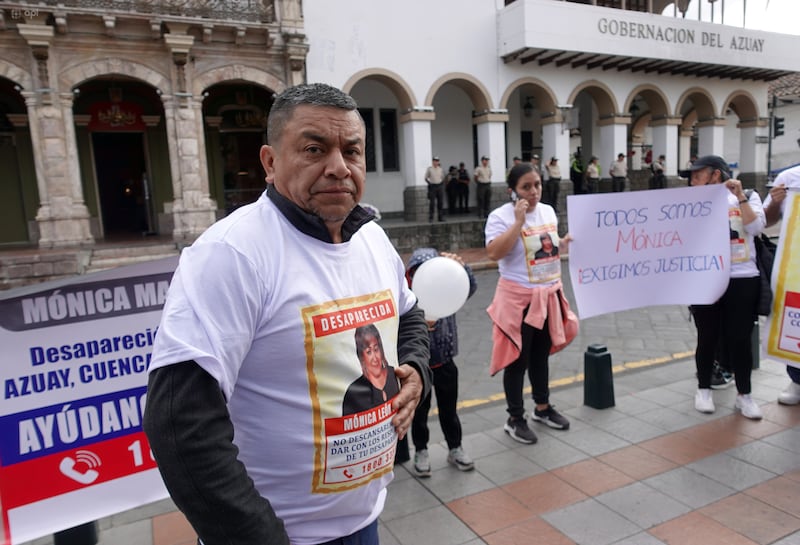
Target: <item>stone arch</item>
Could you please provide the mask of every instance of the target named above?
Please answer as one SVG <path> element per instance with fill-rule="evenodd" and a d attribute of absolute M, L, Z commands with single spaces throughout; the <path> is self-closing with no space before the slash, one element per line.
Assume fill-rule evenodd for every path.
<path fill-rule="evenodd" d="M 150 67 L 135 61 L 115 57 L 99 60 L 93 60 L 84 62 L 63 70 L 59 75 L 59 87 L 63 90 L 72 89 L 85 81 L 98 77 L 116 74 L 127 76 L 145 82 L 166 93 L 171 92 L 171 83 L 168 77 Z"/>
<path fill-rule="evenodd" d="M 409 111 L 417 104 L 415 96 L 406 82 L 397 74 L 388 70 L 377 68 L 373 68 L 360 71 L 350 77 L 343 87 L 343 92 L 350 93 L 357 84 L 363 80 L 374 80 L 386 86 L 394 95 L 397 99 L 400 106 L 401 113 Z"/>
<path fill-rule="evenodd" d="M 434 97 L 443 85 L 448 84 L 455 85 L 466 93 L 470 99 L 476 112 L 487 112 L 493 109 L 489 92 L 483 84 L 471 75 L 464 73 L 452 73 L 441 76 L 433 83 L 426 97 L 425 105 L 432 105 Z"/>
<path fill-rule="evenodd" d="M 676 112 L 680 115 L 685 116 L 687 112 L 685 111 L 688 101 L 692 100 L 697 117 L 697 121 L 701 122 L 712 119 L 717 118 L 717 109 L 713 97 L 704 89 L 700 87 L 693 87 L 684 91 L 676 104 Z"/>
<path fill-rule="evenodd" d="M 30 73 L 19 66 L 6 60 L 0 60 L 0 77 L 3 77 L 13 82 L 18 85 L 24 90 L 33 90 L 33 78 Z"/>
<path fill-rule="evenodd" d="M 722 107 L 722 116 L 730 108 L 736 113 L 740 121 L 756 121 L 759 117 L 758 104 L 754 97 L 748 91 L 738 90 L 731 93 L 724 101 Z"/>
<path fill-rule="evenodd" d="M 558 101 L 551 87 L 541 80 L 530 77 L 524 77 L 511 82 L 501 98 L 500 105 L 501 108 L 508 108 L 508 103 L 513 93 L 524 86 L 532 86 L 534 90 L 531 94 L 538 108 L 542 112 L 551 112 L 558 115 Z"/>
<path fill-rule="evenodd" d="M 668 99 L 661 89 L 651 84 L 646 84 L 635 87 L 629 94 L 624 104 L 623 112 L 628 112 L 632 103 L 637 95 L 642 97 L 647 103 L 652 117 L 657 118 L 661 118 L 665 116 L 671 115 L 671 112 Z"/>
<path fill-rule="evenodd" d="M 615 96 L 611 90 L 605 83 L 595 80 L 588 80 L 575 88 L 570 95 L 569 100 L 569 104 L 574 104 L 578 96 L 582 91 L 586 91 L 591 97 L 597 106 L 599 118 L 615 116 L 619 111 Z"/>
<path fill-rule="evenodd" d="M 193 78 L 192 85 L 192 92 L 195 96 L 199 96 L 208 88 L 216 84 L 232 81 L 244 81 L 250 83 L 259 85 L 278 93 L 282 92 L 286 87 L 285 82 L 265 71 L 260 69 L 240 64 L 233 64 L 211 69 L 198 74 Z"/>
<path fill-rule="evenodd" d="M 697 123 L 698 119 L 697 111 L 694 108 L 683 115 L 680 127 L 681 131 L 691 131 L 695 124 Z"/>

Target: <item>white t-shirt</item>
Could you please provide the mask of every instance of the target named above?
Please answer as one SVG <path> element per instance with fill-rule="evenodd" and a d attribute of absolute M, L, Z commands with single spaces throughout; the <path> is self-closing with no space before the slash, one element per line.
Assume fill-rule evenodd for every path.
<path fill-rule="evenodd" d="M 727 196 L 728 202 L 729 220 L 731 235 L 731 259 L 730 274 L 731 278 L 744 278 L 760 276 L 755 259 L 756 253 L 753 238 L 761 233 L 766 223 L 761 200 L 757 192 L 753 191 L 747 200 L 758 218 L 748 225 L 742 224 L 741 209 L 736 196 L 729 192 Z"/>
<path fill-rule="evenodd" d="M 787 189 L 792 188 L 800 189 L 800 165 L 792 168 L 785 170 L 778 175 L 774 181 L 774 185 L 784 185 Z M 768 194 L 763 204 L 763 208 L 767 208 L 772 200 L 771 195 Z M 785 212 L 786 200 L 781 202 L 781 217 Z"/>
<path fill-rule="evenodd" d="M 560 279 L 561 269 L 560 258 L 558 254 L 558 234 L 556 213 L 550 205 L 540 202 L 526 214 L 526 221 L 515 244 L 509 253 L 498 261 L 498 269 L 501 277 L 531 288 L 550 284 Z M 492 211 L 488 217 L 485 229 L 485 239 L 487 244 L 506 231 L 515 221 L 513 203 L 507 203 Z M 555 251 L 544 256 L 544 240 L 549 237 Z"/>
<path fill-rule="evenodd" d="M 391 481 L 396 439 L 387 404 L 353 415 L 342 417 L 342 401 L 349 384 L 362 374 L 354 337 L 355 327 L 371 323 L 378 328 L 388 364 L 397 368 L 398 317 L 411 309 L 417 300 L 406 284 L 404 264 L 379 225 L 369 222 L 346 243 L 329 244 L 299 232 L 265 195 L 212 226 L 190 247 L 184 250 L 172 282 L 155 343 L 151 369 L 192 359 L 217 380 L 226 397 L 242 461 L 260 493 L 269 500 L 283 522 L 293 545 L 310 545 L 350 534 L 375 520 L 383 508 L 387 485 Z"/>

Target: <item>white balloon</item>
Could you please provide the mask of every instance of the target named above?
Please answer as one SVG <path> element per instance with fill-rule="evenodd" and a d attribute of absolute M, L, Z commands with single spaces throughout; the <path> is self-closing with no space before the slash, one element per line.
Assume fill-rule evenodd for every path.
<path fill-rule="evenodd" d="M 469 296 L 469 278 L 463 265 L 448 257 L 439 256 L 428 260 L 420 265 L 413 276 L 411 288 L 417 297 L 419 307 L 424 310 L 426 319 L 432 321 L 452 315 L 463 306 Z"/>

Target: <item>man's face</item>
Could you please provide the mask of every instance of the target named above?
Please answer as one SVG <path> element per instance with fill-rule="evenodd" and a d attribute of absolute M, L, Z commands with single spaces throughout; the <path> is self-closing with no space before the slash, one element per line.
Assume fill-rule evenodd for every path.
<path fill-rule="evenodd" d="M 691 172 L 690 182 L 691 186 L 699 186 L 719 183 L 721 179 L 718 170 L 713 169 L 710 167 L 706 167 Z"/>
<path fill-rule="evenodd" d="M 294 111 L 292 116 L 286 123 L 279 142 L 261 147 L 261 160 L 266 173 L 266 178 L 284 196 L 306 211 L 318 215 L 327 224 L 341 223 L 360 200 L 363 192 L 366 175 L 364 152 L 365 129 L 358 112 L 331 107 L 300 105 Z"/>

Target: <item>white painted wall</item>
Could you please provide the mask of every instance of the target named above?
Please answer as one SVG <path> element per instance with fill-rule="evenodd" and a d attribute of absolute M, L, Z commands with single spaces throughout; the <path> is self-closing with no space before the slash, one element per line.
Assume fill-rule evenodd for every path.
<path fill-rule="evenodd" d="M 469 169 L 474 167 L 471 111 L 474 107 L 465 92 L 451 84 L 438 87 L 442 82 L 467 73 L 485 91 L 492 109 L 507 109 L 509 118 L 504 131 L 479 127 L 479 133 L 491 138 L 507 138 L 507 142 L 489 144 L 493 171 L 503 173 L 512 156 L 520 154 L 520 130 L 534 129 L 534 146 L 541 146 L 539 125 L 521 114 L 524 98 L 518 88 L 520 81 L 535 81 L 550 91 L 558 104 L 568 104 L 577 90 L 589 82 L 604 87 L 612 94 L 619 114 L 636 87 L 653 85 L 664 95 L 671 115 L 679 115 L 678 103 L 688 90 L 700 88 L 708 92 L 714 102 L 717 116 L 724 116 L 723 105 L 734 91 L 747 93 L 756 100 L 760 119 L 768 116 L 766 82 L 678 76 L 667 74 L 577 68 L 503 61 L 500 55 L 531 45 L 601 52 L 800 70 L 800 38 L 720 25 L 551 0 L 519 0 L 504 8 L 502 0 L 410 0 L 394 3 L 369 0 L 305 0 L 304 5 L 305 28 L 310 46 L 307 62 L 308 82 L 321 81 L 340 87 L 367 70 L 388 72 L 411 91 L 414 106 L 433 106 L 436 117 L 427 143 L 420 121 L 412 131 L 400 126 L 401 133 L 414 136 L 404 144 L 415 148 L 401 150 L 403 173 L 372 173 L 365 198 L 389 212 L 402 210 L 402 188 L 420 184 L 421 176 L 434 154 L 441 156 L 443 168 L 464 160 Z M 607 18 L 694 31 L 696 44 L 673 44 L 649 40 L 637 40 L 600 32 L 598 21 Z M 597 108 L 584 92 L 576 107 L 583 106 L 580 117 L 581 143 L 586 157 L 599 147 L 600 130 L 593 123 Z M 728 123 L 711 148 L 739 161 L 738 131 L 735 116 Z M 360 103 L 398 104 L 381 84 L 359 84 L 353 94 Z M 773 166 L 793 163 L 800 133 L 792 137 L 788 134 L 775 142 Z M 736 36 L 762 41 L 761 51 L 731 52 L 730 41 Z M 702 43 L 702 32 L 719 34 L 723 48 Z M 652 143 L 652 131 L 648 129 L 646 143 Z M 608 158 L 601 158 L 601 165 L 607 169 Z M 571 139 L 571 152 L 578 143 Z M 669 149 L 679 150 L 677 141 Z"/>

